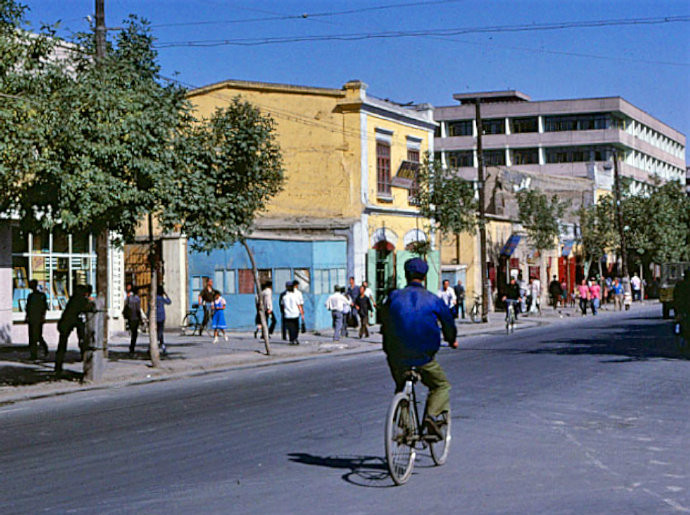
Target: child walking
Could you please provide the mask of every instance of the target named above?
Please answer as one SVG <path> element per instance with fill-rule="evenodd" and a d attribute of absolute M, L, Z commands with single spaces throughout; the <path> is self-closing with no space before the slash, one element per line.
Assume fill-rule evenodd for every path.
<path fill-rule="evenodd" d="M 213 342 L 215 345 L 218 341 L 218 333 L 221 331 L 226 342 L 228 339 L 227 334 L 224 332 L 227 327 L 224 314 L 226 304 L 225 300 L 217 290 L 214 294 L 212 328 L 214 331 L 214 337 Z"/>

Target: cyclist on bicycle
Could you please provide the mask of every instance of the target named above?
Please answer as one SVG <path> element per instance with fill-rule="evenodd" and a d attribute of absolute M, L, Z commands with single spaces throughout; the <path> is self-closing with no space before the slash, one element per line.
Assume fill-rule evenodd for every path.
<path fill-rule="evenodd" d="M 521 299 L 520 294 L 520 288 L 516 281 L 515 277 L 511 277 L 510 282 L 506 287 L 505 295 L 502 298 L 506 305 L 506 321 L 509 317 L 509 310 L 512 307 L 515 316 L 517 319 L 517 306 Z"/>
<path fill-rule="evenodd" d="M 383 347 L 398 393 L 404 389 L 407 371 L 414 367 L 420 374 L 422 383 L 429 388 L 424 423 L 427 434 L 443 439 L 443 435 L 437 423 L 437 418 L 450 409 L 450 384 L 443 370 L 435 358 L 441 342 L 438 322 L 440 322 L 444 339 L 453 348 L 457 348 L 457 332 L 451 312 L 441 299 L 425 289 L 423 282 L 429 266 L 418 257 L 406 261 L 404 267 L 407 283 L 405 289 L 392 291 L 384 304 L 382 312 Z"/>

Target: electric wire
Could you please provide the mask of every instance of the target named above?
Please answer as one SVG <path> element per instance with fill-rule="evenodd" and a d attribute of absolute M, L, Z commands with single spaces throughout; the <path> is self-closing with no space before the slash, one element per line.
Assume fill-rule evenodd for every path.
<path fill-rule="evenodd" d="M 613 26 L 651 25 L 673 23 L 685 23 L 690 21 L 690 15 L 665 17 L 616 19 L 530 24 L 439 29 L 358 33 L 293 36 L 281 36 L 254 38 L 242 38 L 207 40 L 173 41 L 158 43 L 155 48 L 235 46 L 256 46 L 302 42 L 345 41 L 358 41 L 372 39 L 410 38 L 433 36 L 454 36 L 466 34 L 501 33 L 565 30 L 579 28 L 595 28 Z"/>

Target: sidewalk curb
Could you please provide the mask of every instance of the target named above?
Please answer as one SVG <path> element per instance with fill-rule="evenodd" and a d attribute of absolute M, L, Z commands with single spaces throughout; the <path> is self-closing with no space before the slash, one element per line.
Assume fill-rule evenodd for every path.
<path fill-rule="evenodd" d="M 21 394 L 15 396 L 9 395 L 5 398 L 0 397 L 0 408 L 28 401 L 62 396 L 86 391 L 144 385 L 154 383 L 230 372 L 234 370 L 245 370 L 323 359 L 360 355 L 382 351 L 380 343 L 368 343 L 372 347 L 362 346 L 350 349 L 335 349 L 324 352 L 311 352 L 299 356 L 275 358 L 267 362 L 240 363 L 234 364 L 221 364 L 216 367 L 206 365 L 190 370 L 175 372 L 161 373 L 154 376 L 126 378 L 109 382 L 99 383 L 72 383 L 73 387 L 64 387 L 48 392 Z M 484 330 L 474 331 L 466 336 L 458 335 L 461 345 L 462 339 L 472 337 L 505 333 L 505 328 L 485 328 Z M 524 321 L 516 326 L 516 331 L 549 325 L 552 321 L 531 319 Z M 472 326 L 481 326 L 481 324 L 472 324 Z"/>

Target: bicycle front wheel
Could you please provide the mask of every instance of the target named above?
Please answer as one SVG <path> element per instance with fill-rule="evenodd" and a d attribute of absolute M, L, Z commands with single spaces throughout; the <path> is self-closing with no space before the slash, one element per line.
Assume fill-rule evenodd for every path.
<path fill-rule="evenodd" d="M 442 414 L 437 421 L 440 430 L 443 435 L 443 439 L 435 442 L 429 442 L 432 459 L 436 465 L 443 465 L 447 459 L 449 451 L 451 439 L 451 420 L 450 411 L 449 411 Z"/>
<path fill-rule="evenodd" d="M 403 393 L 398 393 L 394 397 L 389 408 L 386 420 L 385 435 L 385 449 L 388 469 L 392 478 L 396 485 L 402 485 L 408 480 L 412 473 L 416 454 L 414 447 L 417 435 L 417 427 L 416 418 L 408 396 Z"/>

